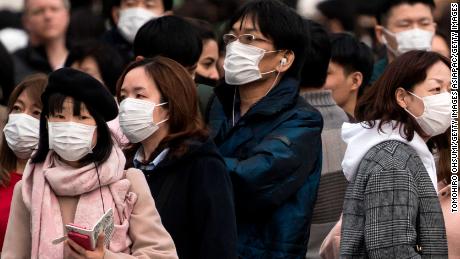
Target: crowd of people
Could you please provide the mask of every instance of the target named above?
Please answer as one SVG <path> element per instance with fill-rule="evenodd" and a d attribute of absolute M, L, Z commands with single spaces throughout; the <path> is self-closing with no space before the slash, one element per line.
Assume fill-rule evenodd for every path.
<path fill-rule="evenodd" d="M 0 258 L 156 258 L 160 259 L 291 258 L 460 258 L 460 214 L 450 211 L 451 189 L 450 147 L 451 99 L 450 26 L 446 21 L 448 1 L 424 0 L 395 0 L 371 1 L 345 0 L 232 0 L 218 1 L 126 0 L 80 1 L 58 0 L 25 0 L 17 11 L 1 10 L 0 29 L 0 126 L 2 130 L 0 149 Z M 67 234 L 66 225 L 73 224 L 89 230 L 109 210 L 113 211 L 113 230 L 110 236 L 99 235 L 92 250 Z"/>

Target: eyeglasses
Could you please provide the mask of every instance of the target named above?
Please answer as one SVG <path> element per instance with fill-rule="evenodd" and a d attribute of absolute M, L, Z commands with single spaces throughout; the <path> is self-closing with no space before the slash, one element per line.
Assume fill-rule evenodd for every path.
<path fill-rule="evenodd" d="M 252 45 L 258 42 L 267 42 L 269 41 L 261 38 L 258 38 L 255 36 L 251 34 L 244 34 L 237 36 L 233 34 L 224 34 L 223 36 L 223 40 L 225 44 L 228 44 L 237 40 L 242 43 L 245 44 Z"/>

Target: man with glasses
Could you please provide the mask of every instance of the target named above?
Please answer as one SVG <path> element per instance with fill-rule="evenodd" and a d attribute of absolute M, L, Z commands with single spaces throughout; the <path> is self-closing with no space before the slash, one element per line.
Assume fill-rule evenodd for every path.
<path fill-rule="evenodd" d="M 312 212 L 316 197 L 321 168 L 321 133 L 323 122 L 320 113 L 299 97 L 299 75 L 305 59 L 306 48 L 310 45 L 309 32 L 299 15 L 278 0 L 255 0 L 247 3 L 234 15 L 229 24 L 224 40 L 226 44 L 226 54 L 224 62 L 225 84 L 215 88 L 215 97 L 211 101 L 208 120 L 212 136 L 222 155 L 231 176 L 234 190 L 238 232 L 238 253 L 241 258 L 304 258 L 306 253 Z"/>
<path fill-rule="evenodd" d="M 375 64 L 371 81 L 372 84 L 383 72 L 387 65 L 393 61 L 398 56 L 410 50 L 431 50 L 433 37 L 436 29 L 436 25 L 434 21 L 433 12 L 435 5 L 434 0 L 386 0 L 383 5 L 380 12 L 376 17 L 378 23 L 375 27 L 375 31 L 377 39 L 380 43 L 386 46 L 386 56 Z"/>

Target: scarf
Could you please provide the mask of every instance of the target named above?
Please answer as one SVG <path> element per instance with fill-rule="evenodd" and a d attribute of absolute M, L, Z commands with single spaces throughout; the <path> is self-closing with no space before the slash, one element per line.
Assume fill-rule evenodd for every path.
<path fill-rule="evenodd" d="M 64 243 L 53 245 L 51 241 L 65 235 L 60 206 L 57 196 L 79 196 L 73 223 L 86 228 L 92 228 L 96 222 L 104 213 L 103 206 L 107 210 L 113 207 L 115 226 L 109 249 L 115 252 L 128 252 L 131 241 L 128 236 L 129 218 L 137 198 L 136 194 L 129 192 L 130 183 L 125 177 L 124 167 L 126 160 L 120 148 L 114 144 L 109 159 L 97 167 L 97 172 L 94 163 L 78 168 L 71 167 L 59 160 L 59 156 L 51 150 L 43 163 L 35 164 L 29 161 L 23 173 L 23 181 L 22 192 L 25 205 L 29 210 L 31 215 L 31 258 L 63 258 L 64 252 Z M 102 205 L 101 192 L 103 199 L 104 206 Z"/>

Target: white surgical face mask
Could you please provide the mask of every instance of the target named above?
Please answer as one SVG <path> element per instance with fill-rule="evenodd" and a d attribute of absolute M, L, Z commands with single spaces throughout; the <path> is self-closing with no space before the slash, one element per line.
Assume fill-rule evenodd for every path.
<path fill-rule="evenodd" d="M 263 49 L 245 44 L 241 43 L 237 40 L 236 41 L 229 43 L 226 48 L 226 54 L 224 62 L 225 78 L 226 83 L 230 85 L 243 85 L 260 79 L 265 74 L 276 72 L 276 70 L 261 73 L 259 69 L 259 64 L 265 53 L 278 52 L 277 50 L 273 51 L 267 51 Z"/>
<path fill-rule="evenodd" d="M 69 161 L 77 161 L 92 152 L 92 143 L 94 132 L 97 127 L 80 123 L 70 122 L 48 122 L 49 148 L 54 150 L 62 159 Z"/>
<path fill-rule="evenodd" d="M 424 132 L 430 136 L 434 136 L 439 135 L 443 133 L 449 128 L 451 121 L 451 97 L 450 93 L 446 92 L 421 98 L 410 91 L 409 93 L 418 98 L 422 100 L 424 105 L 424 111 L 422 115 L 418 117 L 414 116 L 409 110 L 405 109 L 410 115 L 414 117 Z"/>
<path fill-rule="evenodd" d="M 39 137 L 39 120 L 31 116 L 24 113 L 20 113 L 18 114 L 9 114 L 8 122 L 5 126 L 3 130 L 7 144 L 17 157 L 21 159 L 28 159 L 36 148 L 38 143 Z"/>
<path fill-rule="evenodd" d="M 120 10 L 118 23 L 117 26 L 120 33 L 128 42 L 133 43 L 137 32 L 145 23 L 152 19 L 161 16 L 159 15 L 140 7 L 135 7 L 133 8 L 129 8 L 122 10 Z"/>
<path fill-rule="evenodd" d="M 156 106 L 161 106 L 167 104 L 167 102 L 156 104 L 152 102 L 131 98 L 127 98 L 120 103 L 119 114 L 119 118 L 120 126 L 123 132 L 128 139 L 132 143 L 138 143 L 144 140 L 153 134 L 159 129 L 159 125 L 167 120 L 167 118 L 155 124 L 153 121 L 153 112 Z"/>
<path fill-rule="evenodd" d="M 397 44 L 397 51 L 390 47 L 384 35 L 383 36 L 383 42 L 390 51 L 396 56 L 398 56 L 409 51 L 414 50 L 421 50 L 430 51 L 431 49 L 433 36 L 434 36 L 433 32 L 416 28 L 414 29 L 408 30 L 396 33 L 394 33 L 386 29 L 383 30 L 394 38 Z"/>

